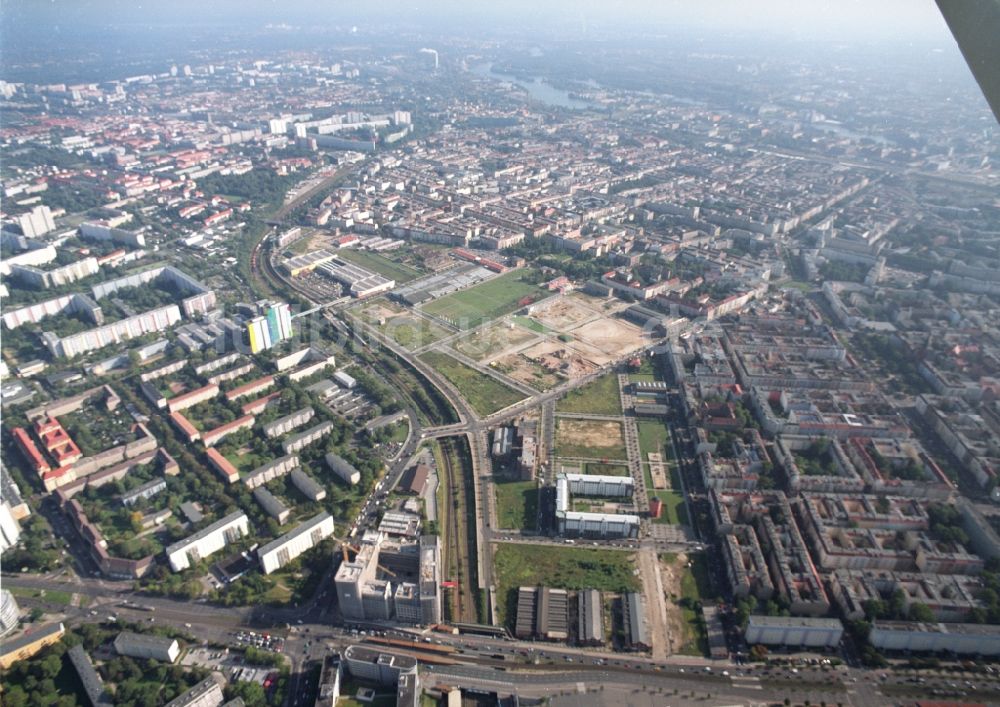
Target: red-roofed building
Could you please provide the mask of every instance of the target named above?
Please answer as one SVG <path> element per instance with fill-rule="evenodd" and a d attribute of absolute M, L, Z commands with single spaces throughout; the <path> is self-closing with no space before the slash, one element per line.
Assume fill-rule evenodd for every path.
<path fill-rule="evenodd" d="M 193 406 L 199 403 L 210 399 L 218 394 L 219 390 L 218 385 L 214 384 L 210 384 L 203 387 L 177 396 L 169 400 L 167 405 L 169 412 L 176 412 Z"/>
<path fill-rule="evenodd" d="M 12 432 L 19 449 L 29 463 L 30 463 L 37 474 L 41 475 L 51 470 L 51 467 L 34 442 L 31 438 L 27 431 L 22 428 L 14 428 Z"/>
<path fill-rule="evenodd" d="M 247 415 L 231 422 L 222 425 L 206 432 L 202 435 L 202 440 L 206 447 L 210 447 L 222 440 L 226 436 L 241 429 L 250 429 L 253 425 L 256 418 L 252 415 Z"/>
<path fill-rule="evenodd" d="M 281 396 L 281 391 L 276 391 L 267 395 L 245 404 L 241 408 L 244 415 L 253 415 L 258 414 L 271 404 Z"/>
<path fill-rule="evenodd" d="M 201 437 L 199 430 L 184 416 L 179 412 L 171 412 L 170 417 L 171 421 L 180 433 L 184 435 L 189 443 L 199 440 Z"/>
<path fill-rule="evenodd" d="M 49 471 L 42 474 L 42 480 L 46 491 L 53 491 L 61 487 L 68 485 L 77 480 L 76 472 L 71 465 L 66 465 Z"/>
<path fill-rule="evenodd" d="M 245 396 L 260 392 L 269 388 L 274 385 L 274 377 L 269 375 L 255 380 L 228 391 L 225 395 L 227 401 L 232 401 Z"/>
<path fill-rule="evenodd" d="M 239 471 L 219 452 L 213 448 L 207 449 L 207 456 L 210 463 L 226 482 L 231 484 L 239 481 Z"/>
<path fill-rule="evenodd" d="M 79 460 L 83 455 L 80 449 L 55 417 L 47 416 L 38 419 L 35 423 L 34 430 L 42 445 L 59 466 L 70 465 Z"/>

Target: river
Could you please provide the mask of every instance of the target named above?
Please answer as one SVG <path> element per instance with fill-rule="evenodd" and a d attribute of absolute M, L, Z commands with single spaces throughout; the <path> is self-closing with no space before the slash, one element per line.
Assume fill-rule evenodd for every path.
<path fill-rule="evenodd" d="M 499 73 L 492 70 L 493 63 L 482 63 L 469 68 L 471 72 L 481 77 L 510 82 L 521 87 L 529 94 L 530 98 L 547 105 L 579 110 L 593 107 L 592 103 L 571 97 L 568 91 L 556 88 L 539 77 L 535 77 L 530 82 L 511 75 Z"/>

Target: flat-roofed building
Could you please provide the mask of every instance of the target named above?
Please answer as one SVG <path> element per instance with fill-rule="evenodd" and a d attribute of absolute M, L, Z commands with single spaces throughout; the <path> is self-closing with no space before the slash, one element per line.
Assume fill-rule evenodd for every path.
<path fill-rule="evenodd" d="M 165 479 L 159 478 L 150 481 L 122 494 L 121 499 L 122 504 L 128 507 L 166 490 L 167 487 Z"/>
<path fill-rule="evenodd" d="M 166 707 L 218 707 L 223 704 L 225 700 L 223 690 L 226 683 L 225 679 L 218 673 L 212 673 L 209 677 L 189 689 L 167 704 Z"/>
<path fill-rule="evenodd" d="M 335 707 L 340 696 L 343 673 L 343 664 L 339 653 L 330 653 L 325 656 L 321 670 L 317 692 L 317 697 L 313 707 Z"/>
<path fill-rule="evenodd" d="M 749 644 L 777 645 L 794 648 L 832 649 L 837 647 L 843 634 L 843 624 L 837 619 L 790 617 L 775 617 L 751 615 L 745 631 L 745 640 Z"/>
<path fill-rule="evenodd" d="M 253 497 L 267 514 L 276 520 L 279 524 L 283 525 L 289 518 L 291 511 L 284 503 L 265 488 L 261 487 L 253 490 Z"/>
<path fill-rule="evenodd" d="M 343 654 L 344 666 L 352 677 L 377 683 L 381 685 L 397 685 L 402 675 L 417 675 L 417 663 L 416 659 L 407 655 L 397 654 L 360 645 L 348 645 Z"/>
<path fill-rule="evenodd" d="M 167 547 L 165 553 L 173 571 L 181 571 L 245 536 L 249 534 L 249 521 L 244 511 L 235 511 L 187 538 Z"/>
<path fill-rule="evenodd" d="M 81 645 L 75 645 L 66 653 L 78 676 L 88 701 L 92 707 L 112 707 L 113 701 L 104 686 L 103 680 L 94 668 L 90 658 Z"/>
<path fill-rule="evenodd" d="M 360 479 L 360 472 L 350 463 L 341 457 L 333 453 L 328 453 L 325 458 L 328 466 L 336 475 L 346 483 L 350 485 L 355 485 L 359 483 Z"/>
<path fill-rule="evenodd" d="M 114 641 L 114 648 L 119 655 L 136 658 L 157 660 L 163 662 L 174 663 L 180 655 L 180 648 L 176 639 L 131 632 L 120 632 Z"/>
<path fill-rule="evenodd" d="M 270 574 L 294 559 L 306 551 L 318 545 L 321 541 L 334 534 L 334 525 L 332 517 L 329 513 L 324 511 L 307 521 L 301 524 L 295 529 L 258 549 L 258 558 L 262 569 L 265 574 Z"/>
<path fill-rule="evenodd" d="M 290 478 L 294 486 L 308 499 L 317 502 L 323 500 L 326 496 L 326 490 L 310 476 L 299 468 L 291 470 Z"/>
<path fill-rule="evenodd" d="M 869 637 L 871 644 L 879 650 L 946 653 L 947 652 L 964 655 L 1000 656 L 1000 627 L 991 625 L 960 623 L 933 623 L 878 621 L 872 627 Z"/>
<path fill-rule="evenodd" d="M 271 438 L 279 437 L 310 421 L 313 417 L 315 413 L 312 407 L 307 407 L 263 425 L 262 429 L 266 437 Z"/>
<path fill-rule="evenodd" d="M 0 644 L 0 669 L 6 670 L 19 661 L 32 657 L 44 648 L 59 641 L 66 631 L 62 623 L 53 623 L 34 628 L 31 633 L 24 634 Z"/>
<path fill-rule="evenodd" d="M 332 432 L 334 426 L 331 421 L 324 421 L 305 431 L 287 439 L 282 444 L 285 454 L 291 454 L 299 451 L 310 444 L 321 439 Z"/>

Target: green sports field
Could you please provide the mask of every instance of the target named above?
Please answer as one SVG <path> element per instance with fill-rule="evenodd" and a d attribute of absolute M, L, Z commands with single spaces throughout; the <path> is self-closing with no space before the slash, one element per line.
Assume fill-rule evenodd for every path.
<path fill-rule="evenodd" d="M 518 270 L 504 274 L 465 290 L 459 291 L 436 300 L 423 307 L 423 311 L 449 321 L 462 329 L 474 328 L 485 321 L 503 316 L 517 309 L 524 298 L 530 298 L 537 302 L 546 292 L 530 281 L 533 271 L 529 270 Z"/>

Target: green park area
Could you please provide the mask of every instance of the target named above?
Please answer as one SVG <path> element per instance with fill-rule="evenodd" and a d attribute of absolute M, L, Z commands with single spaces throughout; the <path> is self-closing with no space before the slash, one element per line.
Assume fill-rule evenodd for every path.
<path fill-rule="evenodd" d="M 669 442 L 669 431 L 666 425 L 659 421 L 653 420 L 638 420 L 637 425 L 639 436 L 639 443 L 643 462 L 648 461 L 648 453 L 659 453 L 664 454 L 664 462 L 672 458 Z"/>
<path fill-rule="evenodd" d="M 660 517 L 654 522 L 678 525 L 686 525 L 689 523 L 683 496 L 680 492 L 669 490 L 651 490 L 649 494 L 651 500 L 655 497 L 660 499 L 663 503 L 664 507 Z"/>
<path fill-rule="evenodd" d="M 437 299 L 424 306 L 423 311 L 441 318 L 463 329 L 469 329 L 477 326 L 485 321 L 507 315 L 528 302 L 536 301 L 543 296 L 544 291 L 531 281 L 532 270 L 517 270 L 499 276 L 467 289 Z"/>
<path fill-rule="evenodd" d="M 508 481 L 495 484 L 498 527 L 506 529 L 535 530 L 538 510 L 538 490 L 536 482 L 532 481 Z"/>
<path fill-rule="evenodd" d="M 494 558 L 498 603 L 498 617 L 501 624 L 512 624 L 515 618 L 518 587 L 524 586 L 542 586 L 572 590 L 592 588 L 608 592 L 639 591 L 639 579 L 634 573 L 635 566 L 634 553 L 604 549 L 518 544 L 502 544 L 497 547 Z"/>
<path fill-rule="evenodd" d="M 617 376 L 613 374 L 608 374 L 567 393 L 557 404 L 557 412 L 609 415 L 613 416 L 622 414 Z"/>
<path fill-rule="evenodd" d="M 523 399 L 523 395 L 492 378 L 441 352 L 431 351 L 423 354 L 420 358 L 446 378 L 459 390 L 479 416 L 486 416 L 515 403 Z"/>

